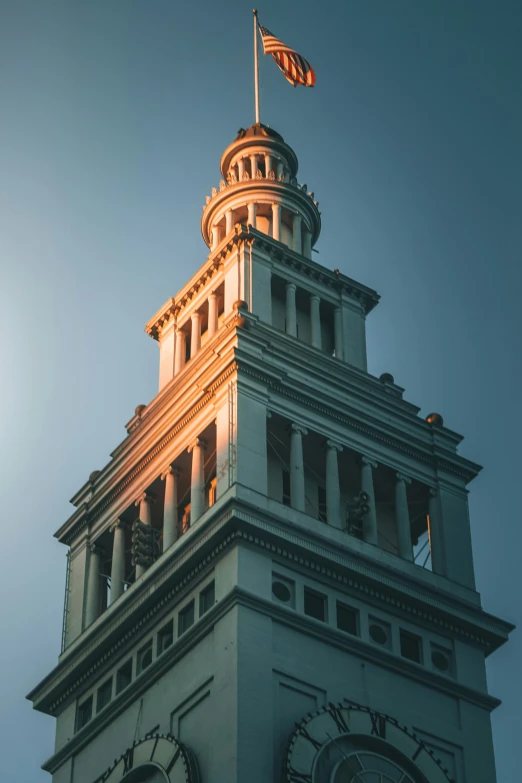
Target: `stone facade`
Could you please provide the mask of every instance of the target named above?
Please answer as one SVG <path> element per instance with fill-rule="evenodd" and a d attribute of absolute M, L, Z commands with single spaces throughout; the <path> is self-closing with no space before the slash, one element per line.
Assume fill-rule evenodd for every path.
<path fill-rule="evenodd" d="M 222 181 L 204 208 L 202 232 L 211 252 L 198 273 L 147 323 L 146 330 L 159 344 L 159 394 L 146 406 L 139 406 L 109 464 L 91 477 L 72 500 L 77 509 L 56 535 L 69 549 L 62 653 L 57 666 L 30 695 L 36 708 L 57 718 L 55 754 L 44 764 L 56 783 L 187 781 L 206 783 L 379 783 L 383 781 L 495 783 L 490 713 L 499 702 L 487 693 L 484 658 L 506 640 L 512 626 L 484 612 L 475 588 L 466 487 L 481 468 L 456 453 L 461 437 L 444 427 L 440 416 L 422 418 L 390 376 L 374 377 L 367 373 L 365 318 L 379 301 L 376 292 L 311 260 L 321 227 L 315 195 L 297 183 L 297 157 L 280 135 L 260 124 L 240 133 L 221 158 Z M 154 531 L 159 544 L 149 561 L 132 562 L 135 519 Z"/>

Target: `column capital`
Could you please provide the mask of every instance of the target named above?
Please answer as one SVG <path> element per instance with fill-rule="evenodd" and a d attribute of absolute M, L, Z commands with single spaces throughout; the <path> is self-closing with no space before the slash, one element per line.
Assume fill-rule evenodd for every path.
<path fill-rule="evenodd" d="M 201 318 L 201 315 L 199 311 L 197 310 L 195 310 L 195 311 L 191 313 L 191 319 L 193 320 L 196 318 Z"/>
<path fill-rule="evenodd" d="M 216 299 L 218 295 L 215 290 L 211 290 L 207 298 L 210 299 L 212 299 L 210 298 Z"/>
<path fill-rule="evenodd" d="M 314 293 L 310 293 L 310 301 L 316 301 L 320 303 L 321 299 L 321 298 L 318 294 Z"/>
<path fill-rule="evenodd" d="M 269 419 L 273 417 L 272 411 L 270 411 L 267 407 L 266 412 L 266 418 Z"/>
<path fill-rule="evenodd" d="M 194 448 L 198 447 L 205 451 L 207 444 L 205 440 L 199 437 L 197 437 L 188 448 L 188 453 L 191 453 L 194 449 Z"/>
<path fill-rule="evenodd" d="M 154 496 L 146 491 L 145 490 L 135 501 L 135 506 L 140 506 L 141 502 L 145 502 L 151 504 L 152 504 L 155 500 Z"/>
<path fill-rule="evenodd" d="M 165 480 L 168 474 L 169 475 L 173 475 L 177 478 L 179 477 L 180 473 L 180 469 L 174 466 L 170 465 L 160 474 L 160 476 L 161 480 Z"/>
<path fill-rule="evenodd" d="M 338 452 L 342 452 L 344 447 L 340 444 L 332 440 L 328 439 L 326 442 L 326 445 L 328 449 L 334 450 Z"/>
<path fill-rule="evenodd" d="M 110 526 L 109 529 L 110 532 L 114 532 L 115 529 L 118 528 L 122 529 L 126 527 L 125 523 L 120 519 L 119 518 L 115 520 L 114 520 Z"/>
<path fill-rule="evenodd" d="M 439 493 L 439 492 L 438 488 L 432 487 L 430 487 L 429 490 L 429 497 L 432 498 L 438 497 Z"/>
<path fill-rule="evenodd" d="M 89 544 L 89 548 L 91 555 L 98 555 L 100 556 L 104 554 L 104 551 L 100 545 L 96 543 Z"/>
<path fill-rule="evenodd" d="M 292 423 L 291 426 L 291 431 L 301 435 L 306 435 L 308 434 L 308 430 L 303 426 L 297 423 Z"/>
<path fill-rule="evenodd" d="M 404 474 L 397 471 L 396 476 L 397 482 L 401 482 L 405 484 L 411 484 L 411 478 L 410 478 Z"/>
<path fill-rule="evenodd" d="M 287 281 L 285 285 L 286 290 L 292 290 L 293 288 L 294 292 L 297 288 L 296 284 L 292 282 L 288 281 Z"/>
<path fill-rule="evenodd" d="M 376 469 L 378 466 L 378 462 L 365 455 L 361 455 L 361 461 L 363 465 L 365 465 L 369 466 L 373 469 Z"/>

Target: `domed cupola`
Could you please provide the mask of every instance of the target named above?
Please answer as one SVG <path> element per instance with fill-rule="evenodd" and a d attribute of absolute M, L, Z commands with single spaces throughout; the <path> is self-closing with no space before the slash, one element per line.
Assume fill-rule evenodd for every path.
<path fill-rule="evenodd" d="M 228 236 L 236 223 L 246 223 L 310 259 L 312 248 L 319 236 L 321 224 L 318 202 L 314 201 L 314 194 L 307 192 L 307 186 L 298 184 L 297 180 L 298 162 L 296 154 L 279 133 L 259 122 L 246 129 L 240 129 L 235 140 L 223 153 L 220 165 L 222 177 L 219 188 L 213 188 L 205 206 L 202 219 L 202 234 L 207 245 L 213 250 Z"/>

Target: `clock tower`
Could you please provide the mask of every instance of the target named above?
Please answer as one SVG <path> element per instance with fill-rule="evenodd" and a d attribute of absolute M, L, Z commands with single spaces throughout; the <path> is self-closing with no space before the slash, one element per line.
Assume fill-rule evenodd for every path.
<path fill-rule="evenodd" d="M 200 269 L 148 322 L 145 329 L 159 347 L 159 391 L 150 404 L 138 406 L 107 466 L 93 473 L 72 499 L 75 511 L 55 535 L 68 549 L 62 648 L 57 665 L 29 696 L 36 708 L 57 718 L 55 749 L 44 765 L 55 783 L 495 783 L 490 713 L 500 702 L 487 692 L 484 658 L 505 642 L 512 626 L 484 612 L 475 586 L 466 487 L 481 468 L 458 453 L 461 438 L 435 413 L 423 419 L 388 372 L 377 378 L 367 372 L 365 321 L 380 299 L 375 291 L 335 270 L 312 259 L 322 222 L 314 194 L 299 182 L 297 155 L 277 132 L 259 122 L 240 132 L 221 157 L 221 180 L 204 205 L 201 231 L 210 253 Z"/>

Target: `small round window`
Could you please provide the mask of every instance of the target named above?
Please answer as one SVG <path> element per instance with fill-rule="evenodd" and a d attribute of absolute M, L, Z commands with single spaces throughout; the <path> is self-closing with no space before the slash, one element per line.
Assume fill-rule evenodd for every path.
<path fill-rule="evenodd" d="M 289 588 L 283 583 L 279 581 L 274 581 L 272 584 L 272 592 L 274 597 L 278 600 L 282 602 L 286 602 L 290 601 L 291 595 Z"/>
<path fill-rule="evenodd" d="M 440 651 L 435 650 L 432 653 L 431 659 L 434 667 L 440 671 L 444 672 L 448 671 L 450 667 L 450 663 L 449 656 Z"/>
<path fill-rule="evenodd" d="M 369 633 L 372 640 L 377 643 L 383 645 L 387 644 L 388 638 L 387 633 L 383 627 L 376 624 L 369 625 Z"/>

